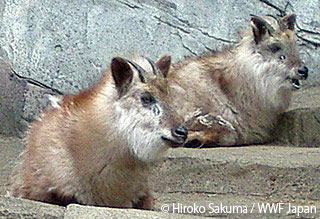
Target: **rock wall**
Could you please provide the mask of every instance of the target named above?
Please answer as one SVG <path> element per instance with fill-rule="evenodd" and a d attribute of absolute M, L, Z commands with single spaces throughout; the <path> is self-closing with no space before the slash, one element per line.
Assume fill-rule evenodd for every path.
<path fill-rule="evenodd" d="M 197 0 L 72 0 L 0 0 L 0 218 L 87 218 L 91 217 L 148 218 L 194 218 L 193 214 L 175 215 L 153 212 L 122 209 L 99 208 L 70 205 L 66 208 L 6 197 L 8 179 L 22 146 L 21 140 L 1 140 L 1 134 L 12 136 L 23 133 L 28 122 L 34 119 L 48 103 L 48 96 L 68 92 L 74 92 L 91 84 L 102 69 L 106 67 L 113 56 L 129 57 L 134 53 L 142 54 L 154 59 L 163 54 L 171 54 L 175 63 L 186 55 L 198 55 L 213 49 L 220 49 L 237 41 L 237 30 L 245 27 L 250 14 L 280 14 L 294 12 L 297 16 L 297 32 L 299 49 L 302 57 L 310 71 L 310 77 L 306 82 L 306 86 L 319 85 L 320 55 L 320 0 L 255 0 L 251 1 Z M 260 146 L 256 147 L 209 149 L 205 150 L 189 149 L 179 149 L 166 156 L 161 164 L 154 170 L 155 174 L 151 177 L 156 195 L 156 211 L 160 211 L 163 204 L 182 203 L 189 207 L 194 203 L 205 205 L 209 202 L 222 203 L 226 205 L 243 205 L 252 206 L 252 203 L 292 203 L 296 205 L 315 205 L 318 213 L 304 216 L 307 218 L 318 218 L 320 206 L 319 195 L 319 148 L 320 142 L 320 88 L 304 89 L 295 94 L 291 110 L 284 116 L 280 130 L 279 142 L 286 145 L 304 146 L 310 148 Z M 249 214 L 234 215 L 222 214 L 214 216 L 245 218 L 292 218 L 300 215 L 282 213 L 273 215 Z M 207 212 L 198 216 L 212 216 Z"/>
<path fill-rule="evenodd" d="M 293 12 L 297 15 L 297 34 L 302 58 L 310 70 L 310 78 L 306 83 L 310 85 L 319 84 L 320 55 L 319 51 L 320 39 L 320 1 L 312 0 L 303 1 L 295 0 L 280 0 L 230 1 L 218 0 L 214 1 L 204 0 L 191 1 L 187 0 L 77 0 L 70 1 L 49 0 L 1 0 L 0 5 L 0 58 L 11 67 L 7 67 L 1 71 L 0 80 L 7 82 L 0 85 L 0 120 L 10 122 L 13 118 L 22 122 L 32 120 L 47 103 L 47 93 L 73 92 L 86 87 L 96 79 L 100 71 L 106 67 L 113 56 L 129 57 L 134 53 L 141 54 L 154 59 L 164 54 L 171 54 L 175 63 L 187 55 L 197 55 L 213 49 L 220 49 L 237 41 L 237 31 L 246 26 L 250 14 L 281 14 Z M 23 130 L 23 125 L 15 122 L 16 126 L 7 128 L 0 128 L 0 133 L 15 134 Z M 15 91 L 12 87 L 24 87 L 24 91 Z M 6 73 L 10 75 L 12 80 L 8 81 Z M 8 87 L 12 88 L 8 99 Z"/>

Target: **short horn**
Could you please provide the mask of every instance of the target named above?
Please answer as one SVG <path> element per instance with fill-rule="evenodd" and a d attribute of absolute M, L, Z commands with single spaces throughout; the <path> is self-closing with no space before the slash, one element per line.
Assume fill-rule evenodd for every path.
<path fill-rule="evenodd" d="M 284 31 L 286 29 L 286 25 L 284 23 L 279 17 L 269 14 L 267 16 L 274 18 L 277 22 L 281 31 Z"/>

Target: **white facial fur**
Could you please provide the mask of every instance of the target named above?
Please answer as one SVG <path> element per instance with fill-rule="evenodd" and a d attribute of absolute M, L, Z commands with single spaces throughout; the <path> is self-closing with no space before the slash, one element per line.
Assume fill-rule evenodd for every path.
<path fill-rule="evenodd" d="M 161 126 L 159 125 L 161 114 L 155 116 L 153 112 L 149 109 L 142 107 L 138 109 L 133 106 L 129 111 L 125 110 L 120 102 L 114 104 L 114 111 L 117 116 L 117 123 L 116 130 L 121 137 L 127 142 L 130 152 L 139 159 L 143 161 L 152 161 L 160 158 L 163 153 L 169 148 L 166 146 L 161 138 L 164 135 L 165 129 L 159 128 Z M 170 135 L 170 131 L 168 129 L 166 135 Z"/>

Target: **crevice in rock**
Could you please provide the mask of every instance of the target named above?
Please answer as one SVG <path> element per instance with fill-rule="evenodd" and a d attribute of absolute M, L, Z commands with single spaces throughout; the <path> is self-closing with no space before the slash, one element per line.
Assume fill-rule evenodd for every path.
<path fill-rule="evenodd" d="M 19 79 L 24 81 L 35 86 L 51 91 L 50 94 L 56 94 L 63 95 L 64 93 L 55 88 L 49 86 L 34 79 L 27 77 L 19 75 L 13 68 L 10 68 L 11 71 L 13 75 Z"/>
<path fill-rule="evenodd" d="M 198 31 L 205 36 L 221 42 L 232 44 L 236 43 L 236 41 L 233 41 L 225 39 L 211 35 L 207 32 L 204 31 L 199 28 L 191 27 L 191 25 L 183 20 L 175 16 L 174 17 L 174 18 L 186 25 L 191 29 Z M 173 28 L 181 31 L 186 34 L 190 34 L 191 32 L 183 28 L 173 24 L 160 18 L 161 17 L 154 16 L 158 21 L 167 25 Z M 192 51 L 182 42 L 183 47 L 193 54 L 193 55 L 197 55 L 196 53 Z M 207 50 L 212 51 L 212 49 L 207 47 L 206 48 Z M 182 38 L 179 34 L 180 39 L 182 40 Z"/>
<path fill-rule="evenodd" d="M 313 31 L 302 28 L 296 23 L 297 29 L 297 33 L 306 33 L 304 34 L 314 35 L 320 37 L 320 32 Z M 307 39 L 303 37 L 298 34 L 297 35 L 297 37 L 301 40 L 317 48 L 320 47 L 320 42 L 315 41 L 308 39 Z"/>
<path fill-rule="evenodd" d="M 313 112 L 314 119 L 315 119 L 318 124 L 320 124 L 320 121 L 316 114 Z"/>
<path fill-rule="evenodd" d="M 304 42 L 305 42 L 317 48 L 320 47 L 320 42 L 313 41 L 305 38 L 301 36 L 297 35 L 298 38 Z"/>
<path fill-rule="evenodd" d="M 190 32 L 182 28 L 167 21 L 162 20 L 160 17 L 154 16 L 154 18 L 158 20 L 160 22 L 174 28 L 179 30 L 183 32 L 183 33 L 190 34 Z"/>
<path fill-rule="evenodd" d="M 226 39 L 221 38 L 211 35 L 207 32 L 201 29 L 202 28 L 197 28 L 192 25 L 186 20 L 184 20 L 180 18 L 177 16 L 171 15 L 180 22 L 186 25 L 190 28 L 198 31 L 205 36 L 216 40 L 219 41 L 225 42 L 228 43 L 235 43 L 235 41 L 231 41 Z"/>
<path fill-rule="evenodd" d="M 118 0 L 118 2 L 122 4 L 131 9 L 140 9 L 142 8 L 136 5 L 130 4 L 128 2 L 120 1 Z"/>
<path fill-rule="evenodd" d="M 284 10 L 277 6 L 271 3 L 270 1 L 266 0 L 258 0 L 261 2 L 274 9 L 280 12 L 280 16 L 282 16 L 286 14 L 285 10 Z M 285 8 L 286 9 L 290 3 L 288 1 Z"/>
<path fill-rule="evenodd" d="M 163 5 L 167 8 L 170 8 L 176 10 L 177 9 L 177 5 L 175 3 L 165 0 L 153 0 L 157 2 L 158 2 L 158 3 Z"/>
<path fill-rule="evenodd" d="M 229 40 L 218 37 L 211 35 L 207 32 L 204 31 L 199 28 L 193 28 L 201 32 L 203 35 L 216 40 L 219 41 L 232 44 L 236 43 L 236 41 Z"/>
<path fill-rule="evenodd" d="M 301 32 L 314 35 L 319 35 L 320 37 L 320 32 L 310 31 L 312 30 L 307 30 L 302 28 L 297 24 L 296 23 L 297 29 L 298 34 L 300 32 Z"/>
<path fill-rule="evenodd" d="M 183 47 L 184 48 L 192 54 L 196 56 L 197 56 L 197 53 L 193 51 L 187 46 L 184 44 L 182 36 L 178 33 L 175 33 L 175 35 L 177 35 L 180 39 L 181 43 Z"/>

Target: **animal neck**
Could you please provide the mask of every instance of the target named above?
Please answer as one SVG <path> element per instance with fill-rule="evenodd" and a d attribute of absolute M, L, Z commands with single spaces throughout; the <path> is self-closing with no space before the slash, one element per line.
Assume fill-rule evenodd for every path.
<path fill-rule="evenodd" d="M 86 118 L 78 122 L 76 129 L 79 127 L 85 127 L 84 132 L 77 132 L 77 136 L 73 136 L 76 140 L 72 147 L 73 155 L 78 163 L 78 167 L 84 168 L 83 172 L 87 174 L 100 172 L 108 170 L 117 171 L 134 172 L 147 169 L 147 165 L 143 165 L 141 161 L 132 156 L 128 147 L 127 139 L 124 136 L 117 132 L 112 128 L 116 123 L 113 116 L 111 106 L 109 110 L 106 108 L 104 112 L 105 117 L 97 117 L 98 114 L 93 112 L 86 114 Z M 81 147 L 81 150 L 78 148 Z"/>
<path fill-rule="evenodd" d="M 281 85 L 282 81 L 276 81 L 276 64 L 271 63 L 264 60 L 262 54 L 255 52 L 253 42 L 248 40 L 244 40 L 239 43 L 225 52 L 226 55 L 221 60 L 224 64 L 222 65 L 226 73 L 223 77 L 227 85 L 225 90 L 228 96 L 236 106 L 237 108 L 241 108 L 258 113 L 266 113 L 266 111 L 283 111 L 288 107 L 291 91 Z"/>
<path fill-rule="evenodd" d="M 138 167 L 137 162 L 130 153 L 127 140 L 122 133 L 115 131 L 118 123 L 118 118 L 114 111 L 113 107 L 118 99 L 118 93 L 111 81 L 105 75 L 105 80 L 100 80 L 98 84 L 86 92 L 84 97 L 77 97 L 76 106 L 71 108 L 70 109 L 65 120 L 67 125 L 71 131 L 70 134 L 70 149 L 79 167 L 83 167 L 88 170 L 88 173 L 97 171 L 99 168 L 103 168 L 107 165 L 113 168 L 124 168 L 129 166 Z M 89 171 L 93 168 L 96 171 Z M 74 106 L 75 104 L 68 104 Z"/>

